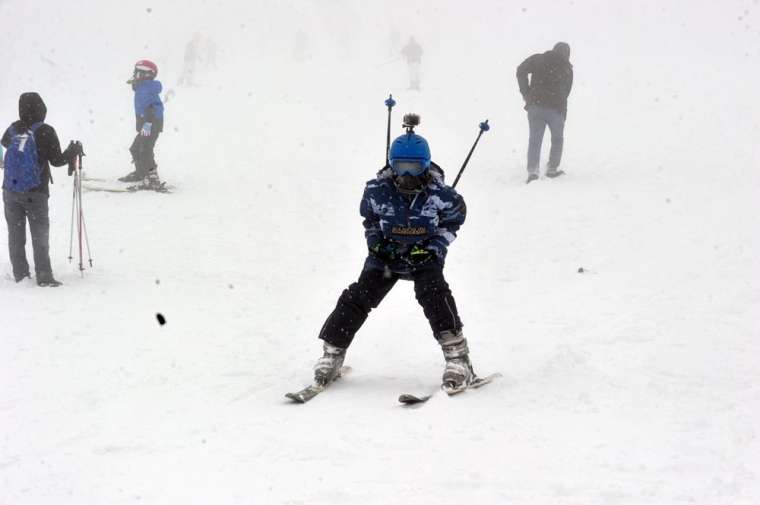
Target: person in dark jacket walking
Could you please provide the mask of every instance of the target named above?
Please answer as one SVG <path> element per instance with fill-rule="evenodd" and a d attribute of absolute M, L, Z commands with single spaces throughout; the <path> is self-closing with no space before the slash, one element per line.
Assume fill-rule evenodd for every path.
<path fill-rule="evenodd" d="M 134 104 L 137 134 L 130 148 L 136 170 L 118 179 L 123 182 L 142 182 L 138 185 L 138 189 L 160 190 L 162 186 L 157 170 L 154 151 L 159 134 L 163 131 L 164 117 L 164 107 L 160 97 L 162 86 L 161 82 L 155 79 L 158 71 L 156 64 L 149 60 L 140 60 L 135 65 L 132 78 L 126 82 L 131 85 L 134 92 Z"/>
<path fill-rule="evenodd" d="M 25 250 L 26 238 L 26 223 L 28 219 L 32 242 L 37 285 L 54 287 L 62 284 L 53 277 L 49 253 L 49 217 L 48 210 L 49 184 L 52 180 L 50 165 L 58 167 L 68 164 L 81 152 L 81 144 L 71 142 L 65 151 L 61 152 L 59 140 L 55 129 L 44 122 L 47 112 L 47 107 L 38 93 L 28 92 L 21 95 L 19 101 L 19 120 L 12 123 L 4 133 L 0 142 L 6 148 L 3 181 L 3 191 L 4 211 L 8 229 L 8 243 L 14 279 L 18 282 L 31 276 Z"/>
<path fill-rule="evenodd" d="M 562 154 L 564 138 L 564 127 L 567 114 L 567 101 L 573 84 L 573 67 L 569 61 L 570 49 L 568 43 L 558 42 L 552 50 L 530 56 L 518 66 L 516 74 L 519 88 L 525 102 L 529 124 L 529 141 L 527 165 L 528 176 L 527 183 L 538 179 L 541 146 L 545 129 L 549 127 L 551 134 L 551 149 L 546 173 L 547 177 L 556 177 L 564 173 L 559 167 Z"/>
<path fill-rule="evenodd" d="M 476 378 L 469 358 L 467 341 L 462 334 L 462 325 L 453 296 L 443 274 L 443 270 L 447 249 L 465 220 L 466 208 L 463 198 L 452 188 L 444 184 L 441 170 L 431 160 L 429 146 L 424 138 L 410 131 L 393 142 L 389 155 L 389 164 L 375 178 L 367 182 L 360 206 L 368 249 L 368 256 L 358 280 L 343 291 L 334 309 L 325 322 L 319 334 L 323 342 L 324 353 L 315 366 L 315 383 L 328 384 L 339 375 L 346 351 L 371 310 L 379 305 L 399 279 L 413 281 L 416 298 L 429 322 L 434 337 L 442 348 L 446 364 L 442 379 L 445 386 L 455 389 L 464 388 Z"/>

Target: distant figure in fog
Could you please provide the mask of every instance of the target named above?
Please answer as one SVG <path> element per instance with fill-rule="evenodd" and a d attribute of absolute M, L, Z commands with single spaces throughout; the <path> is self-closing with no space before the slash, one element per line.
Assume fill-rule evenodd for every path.
<path fill-rule="evenodd" d="M 197 65 L 200 59 L 201 34 L 195 34 L 191 40 L 187 43 L 184 56 L 182 71 L 178 83 L 181 86 L 194 86 L 197 84 L 195 78 Z"/>
<path fill-rule="evenodd" d="M 421 60 L 423 52 L 421 47 L 413 37 L 412 36 L 403 48 L 401 52 L 405 59 L 406 59 L 409 71 L 410 82 L 408 90 L 420 90 L 420 76 Z"/>
<path fill-rule="evenodd" d="M 518 66 L 516 74 L 520 92 L 525 102 L 529 125 L 529 143 L 527 161 L 528 183 L 539 178 L 539 164 L 541 147 L 545 130 L 548 125 L 551 133 L 551 147 L 546 176 L 553 178 L 565 173 L 558 169 L 562 155 L 564 126 L 567 114 L 567 101 L 573 84 L 573 67 L 569 60 L 570 46 L 563 42 L 558 42 L 552 50 L 530 56 Z"/>

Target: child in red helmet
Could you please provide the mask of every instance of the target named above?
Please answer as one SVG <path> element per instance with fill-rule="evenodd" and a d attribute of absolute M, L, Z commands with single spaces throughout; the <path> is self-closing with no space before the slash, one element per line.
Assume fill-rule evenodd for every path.
<path fill-rule="evenodd" d="M 155 144 L 159 135 L 163 129 L 164 107 L 160 97 L 162 86 L 160 81 L 156 80 L 158 70 L 156 64 L 149 60 L 140 60 L 135 64 L 133 76 L 127 83 L 131 85 L 134 92 L 134 104 L 136 119 L 136 128 L 137 134 L 130 148 L 135 168 L 133 172 L 119 179 L 123 182 L 140 182 L 139 189 L 149 189 L 156 190 L 161 189 L 162 185 L 158 176 L 154 153 Z"/>

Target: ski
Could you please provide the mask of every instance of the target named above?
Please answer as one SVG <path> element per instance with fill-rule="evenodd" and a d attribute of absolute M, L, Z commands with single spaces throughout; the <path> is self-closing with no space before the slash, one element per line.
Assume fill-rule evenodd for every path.
<path fill-rule="evenodd" d="M 311 384 L 296 392 L 286 393 L 285 397 L 291 400 L 295 403 L 303 404 L 309 401 L 329 387 L 333 383 L 341 377 L 351 371 L 351 367 L 347 366 L 341 367 L 339 375 L 329 383 L 324 385 L 318 384 Z"/>
<path fill-rule="evenodd" d="M 141 185 L 137 185 L 129 186 L 126 189 L 127 192 L 152 191 L 160 193 L 171 193 L 173 187 L 166 184 L 166 182 L 161 182 L 158 187 L 154 188 L 146 188 Z"/>
<path fill-rule="evenodd" d="M 82 186 L 82 190 L 88 192 L 101 192 L 120 193 L 124 193 L 128 192 L 125 187 L 121 188 L 96 185 L 87 184 L 83 182 Z"/>
<path fill-rule="evenodd" d="M 83 183 L 81 188 L 85 191 L 92 192 L 128 193 L 133 193 L 143 191 L 151 191 L 161 193 L 171 193 L 174 187 L 162 182 L 159 188 L 154 189 L 144 188 L 138 185 L 123 187 L 96 185 Z"/>
<path fill-rule="evenodd" d="M 444 391 L 449 396 L 453 396 L 469 389 L 476 389 L 488 384 L 498 377 L 502 377 L 500 373 L 495 373 L 482 377 L 476 377 L 471 383 L 466 386 L 458 388 L 447 388 L 446 385 L 442 385 L 440 389 Z M 427 402 L 431 398 L 434 396 L 435 392 L 423 395 L 417 395 L 406 393 L 400 395 L 398 401 L 404 405 L 416 405 Z"/>

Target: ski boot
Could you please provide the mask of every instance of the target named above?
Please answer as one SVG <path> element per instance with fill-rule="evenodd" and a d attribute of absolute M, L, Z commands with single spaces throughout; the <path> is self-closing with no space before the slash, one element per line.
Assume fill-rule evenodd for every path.
<path fill-rule="evenodd" d="M 340 375 L 340 371 L 344 361 L 346 349 L 329 344 L 326 341 L 323 346 L 324 352 L 323 356 L 318 360 L 314 367 L 314 379 L 317 384 L 326 385 L 330 383 Z"/>
<path fill-rule="evenodd" d="M 59 287 L 63 283 L 57 280 L 51 274 L 49 275 L 37 276 L 36 282 L 39 287 Z"/>
<path fill-rule="evenodd" d="M 461 330 L 455 331 L 448 330 L 439 333 L 437 339 L 442 349 L 446 363 L 442 378 L 442 388 L 449 394 L 460 392 L 467 388 L 476 377 L 468 355 L 469 351 L 467 341 L 463 336 Z"/>
<path fill-rule="evenodd" d="M 16 276 L 14 273 L 14 279 L 16 283 L 19 283 L 25 279 L 30 278 L 32 277 L 28 271 L 26 272 Z"/>
<path fill-rule="evenodd" d="M 157 191 L 162 189 L 163 187 L 156 170 L 150 170 L 147 174 L 142 180 L 141 184 L 137 185 L 136 189 L 143 190 L 152 190 Z"/>
<path fill-rule="evenodd" d="M 125 182 L 137 182 L 143 179 L 143 175 L 139 174 L 137 170 L 134 171 L 122 177 L 118 178 L 118 181 Z"/>
<path fill-rule="evenodd" d="M 555 178 L 565 174 L 565 172 L 556 168 L 549 167 L 546 172 L 546 176 L 550 178 Z"/>
<path fill-rule="evenodd" d="M 526 181 L 526 184 L 528 184 L 533 181 L 536 180 L 540 179 L 539 178 L 538 174 L 534 173 L 530 173 Z"/>

